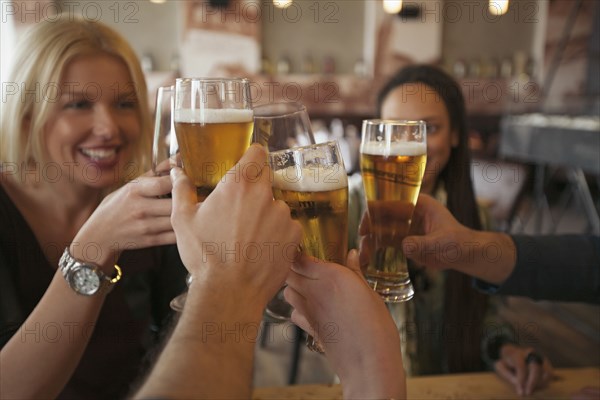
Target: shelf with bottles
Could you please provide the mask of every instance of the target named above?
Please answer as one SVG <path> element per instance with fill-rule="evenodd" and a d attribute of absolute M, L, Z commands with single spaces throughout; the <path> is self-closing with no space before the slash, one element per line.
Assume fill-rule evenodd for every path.
<path fill-rule="evenodd" d="M 253 94 L 256 104 L 262 104 L 270 102 L 294 101 L 303 103 L 311 115 L 337 117 L 366 117 L 375 115 L 376 92 L 371 78 L 359 77 L 353 74 L 338 74 L 328 75 L 316 73 L 312 74 L 258 75 L 252 78 L 253 84 Z"/>

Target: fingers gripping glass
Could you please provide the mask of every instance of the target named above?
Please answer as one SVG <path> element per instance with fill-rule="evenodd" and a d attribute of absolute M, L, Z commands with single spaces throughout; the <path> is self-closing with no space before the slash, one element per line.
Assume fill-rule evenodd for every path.
<path fill-rule="evenodd" d="M 227 172 L 237 164 L 252 142 L 253 132 L 253 113 L 251 104 L 249 80 L 241 78 L 231 79 L 222 79 L 184 78 L 176 80 L 174 112 L 174 124 L 184 172 L 192 181 L 196 187 L 198 201 L 203 201 L 207 198 Z M 186 294 L 174 298 L 170 306 L 177 311 L 182 311 L 185 302 Z M 191 276 L 188 276 L 187 283 L 191 284 Z"/>
<path fill-rule="evenodd" d="M 344 164 L 336 141 L 313 145 L 269 153 L 269 161 L 273 174 L 273 193 L 275 199 L 284 201 L 290 208 L 292 218 L 300 222 L 303 229 L 302 249 L 306 254 L 323 260 L 345 265 L 347 249 L 348 211 L 348 185 Z M 310 335 L 307 340 L 308 347 L 312 350 L 323 352 L 320 346 Z M 271 308 L 270 312 L 275 313 Z"/>
<path fill-rule="evenodd" d="M 409 278 L 406 258 L 401 247 L 402 240 L 407 236 L 416 202 L 419 194 L 426 163 L 426 125 L 421 121 L 364 120 L 362 129 L 361 156 L 360 162 L 370 221 L 370 233 L 365 237 L 369 251 L 369 263 L 365 274 L 368 282 L 387 303 L 395 303 L 410 300 L 415 293 Z"/>

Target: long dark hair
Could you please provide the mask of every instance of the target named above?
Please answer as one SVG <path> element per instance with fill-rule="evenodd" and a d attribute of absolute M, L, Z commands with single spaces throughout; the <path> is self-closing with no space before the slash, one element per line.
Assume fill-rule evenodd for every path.
<path fill-rule="evenodd" d="M 482 228 L 470 174 L 470 152 L 468 146 L 468 134 L 465 101 L 461 89 L 455 80 L 439 68 L 427 65 L 412 65 L 401 69 L 380 91 L 377 102 L 380 115 L 382 104 L 391 91 L 402 85 L 421 83 L 434 90 L 444 102 L 450 119 L 450 129 L 455 131 L 459 138 L 458 145 L 452 148 L 448 162 L 441 171 L 435 186 L 443 185 L 447 193 L 447 207 L 457 220 L 464 225 L 477 230 Z M 481 342 L 484 316 L 487 306 L 487 297 L 472 289 L 472 278 L 454 271 L 446 270 L 444 328 L 456 327 L 459 335 L 448 339 L 444 346 L 447 356 L 449 372 L 459 372 L 482 370 L 481 353 Z M 458 338 L 457 342 L 449 341 Z"/>

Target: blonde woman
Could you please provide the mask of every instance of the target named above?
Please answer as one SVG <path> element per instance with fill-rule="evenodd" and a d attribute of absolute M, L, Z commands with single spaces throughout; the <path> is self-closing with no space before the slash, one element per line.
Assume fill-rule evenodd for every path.
<path fill-rule="evenodd" d="M 144 77 L 134 52 L 122 37 L 101 23 L 66 19 L 38 23 L 26 33 L 19 44 L 13 70 L 3 96 L 0 131 L 0 328 L 0 398 L 117 398 L 125 396 L 138 373 L 152 336 L 167 319 L 168 300 L 180 292 L 185 272 L 173 247 L 175 239 L 170 222 L 171 200 L 158 197 L 171 191 L 169 177 L 158 178 L 149 173 L 139 176 L 146 170 L 151 138 Z"/>

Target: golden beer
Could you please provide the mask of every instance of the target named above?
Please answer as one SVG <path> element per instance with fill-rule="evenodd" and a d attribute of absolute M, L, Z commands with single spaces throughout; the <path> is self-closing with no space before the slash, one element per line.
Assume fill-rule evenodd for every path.
<path fill-rule="evenodd" d="M 361 151 L 361 168 L 371 225 L 371 232 L 368 238 L 368 244 L 370 252 L 370 261 L 365 275 L 376 291 L 385 295 L 387 291 L 393 292 L 397 288 L 410 284 L 406 259 L 401 247 L 402 240 L 407 236 L 414 208 L 418 197 L 426 163 L 426 144 L 417 142 L 398 142 L 390 144 L 384 152 L 377 142 L 365 143 Z M 412 285 L 404 298 L 390 298 L 389 301 L 403 301 L 412 297 Z"/>
<path fill-rule="evenodd" d="M 274 198 L 285 202 L 290 208 L 292 218 L 300 222 L 303 229 L 303 236 L 302 245 L 306 254 L 324 260 L 344 265 L 347 253 L 348 201 L 348 195 L 347 178 L 345 170 L 339 165 L 330 166 L 312 165 L 300 169 L 294 166 L 274 171 L 273 188 Z"/>
<path fill-rule="evenodd" d="M 348 185 L 347 176 L 337 142 L 328 142 L 269 153 L 269 159 L 273 174 L 273 193 L 275 199 L 284 201 L 290 208 L 292 217 L 301 223 L 303 230 L 302 248 L 306 254 L 322 260 L 345 265 L 347 252 L 348 208 Z M 267 307 L 267 315 L 289 317 L 292 308 L 282 306 L 282 301 L 277 296 Z M 309 334 L 307 340 L 307 347 L 311 350 L 323 353 L 325 349 Z M 273 312 L 274 305 L 279 307 L 280 311 Z"/>
<path fill-rule="evenodd" d="M 253 129 L 253 114 L 251 109 L 220 109 L 186 110 L 176 110 L 175 121 L 175 129 L 181 155 L 184 170 L 194 183 L 197 189 L 198 200 L 203 201 L 214 189 L 223 176 L 237 163 L 251 144 Z"/>

